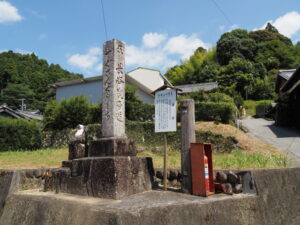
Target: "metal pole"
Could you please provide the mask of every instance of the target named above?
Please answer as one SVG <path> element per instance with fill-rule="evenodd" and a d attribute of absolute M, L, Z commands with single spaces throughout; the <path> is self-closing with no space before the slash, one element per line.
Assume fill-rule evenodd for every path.
<path fill-rule="evenodd" d="M 167 189 L 167 137 L 165 132 L 164 135 L 164 166 L 163 171 L 164 169 L 163 174 L 164 172 L 163 177 L 163 182 L 165 192 Z"/>

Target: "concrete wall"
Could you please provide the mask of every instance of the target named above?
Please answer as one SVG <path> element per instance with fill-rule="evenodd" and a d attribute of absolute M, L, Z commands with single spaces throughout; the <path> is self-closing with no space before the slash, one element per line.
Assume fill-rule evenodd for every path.
<path fill-rule="evenodd" d="M 102 80 L 98 80 L 86 83 L 82 83 L 74 85 L 59 87 L 56 90 L 56 99 L 57 101 L 61 101 L 63 99 L 67 99 L 73 96 L 78 96 L 82 95 L 87 97 L 90 101 L 91 103 L 96 104 L 102 103 Z M 146 93 L 140 89 L 137 89 L 136 93 L 141 99 L 144 103 L 153 104 L 154 102 L 154 97 L 147 93 Z"/>
<path fill-rule="evenodd" d="M 117 225 L 200 225 L 299 225 L 300 221 L 300 168 L 291 168 L 287 169 L 257 170 L 251 171 L 258 194 L 238 194 L 233 196 L 221 194 L 216 195 L 205 198 L 167 191 L 151 191 L 135 195 L 120 201 L 92 198 L 80 196 L 80 197 L 63 194 L 48 193 L 37 191 L 22 191 L 11 193 L 7 198 L 3 193 L 5 204 L 1 201 L 2 213 L 0 220 L 0 225 L 56 225 L 60 224 L 69 225 L 100 225 L 104 224 Z M 0 176 L 0 184 L 7 183 L 5 176 Z M 3 184 L 0 190 L 1 194 L 3 189 Z"/>
<path fill-rule="evenodd" d="M 96 81 L 67 86 L 59 87 L 56 90 L 56 99 L 57 101 L 61 101 L 63 99 L 67 99 L 73 96 L 78 96 L 83 95 L 87 97 L 90 101 L 90 102 L 94 104 L 98 104 L 102 102 L 102 80 L 96 80 Z"/>

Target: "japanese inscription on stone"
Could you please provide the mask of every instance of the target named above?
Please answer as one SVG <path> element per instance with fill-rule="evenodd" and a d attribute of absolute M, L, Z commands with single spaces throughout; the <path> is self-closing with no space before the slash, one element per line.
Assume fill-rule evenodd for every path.
<path fill-rule="evenodd" d="M 104 43 L 103 56 L 103 88 L 102 111 L 102 137 L 120 137 L 125 136 L 125 74 L 124 70 L 125 64 L 125 47 L 123 43 L 117 40 L 111 40 Z"/>

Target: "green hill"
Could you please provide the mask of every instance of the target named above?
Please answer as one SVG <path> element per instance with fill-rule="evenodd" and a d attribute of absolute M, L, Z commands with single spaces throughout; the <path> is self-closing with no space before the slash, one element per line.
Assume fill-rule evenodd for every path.
<path fill-rule="evenodd" d="M 47 61 L 43 59 L 39 59 L 34 53 L 25 55 L 10 51 L 6 52 L 0 53 L 0 104 L 6 103 L 10 107 L 15 109 L 20 108 L 20 99 L 24 98 L 28 109 L 38 109 L 43 111 L 47 101 L 55 96 L 55 90 L 48 88 L 49 85 L 58 81 L 75 79 L 83 77 L 82 75 L 69 72 L 63 69 L 58 64 L 51 64 L 49 65 Z"/>

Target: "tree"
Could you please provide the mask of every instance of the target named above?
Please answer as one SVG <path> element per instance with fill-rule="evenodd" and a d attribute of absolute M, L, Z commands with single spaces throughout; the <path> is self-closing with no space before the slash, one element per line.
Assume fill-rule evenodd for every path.
<path fill-rule="evenodd" d="M 216 50 L 214 49 L 208 51 L 204 51 L 200 46 L 189 59 L 182 63 L 182 65 L 178 65 L 174 67 L 169 69 L 165 75 L 174 85 L 186 84 L 193 83 L 208 82 L 215 81 L 218 73 L 219 67 L 216 58 Z"/>
<path fill-rule="evenodd" d="M 249 98 L 253 99 L 254 100 L 261 100 L 274 99 L 275 95 L 275 87 L 273 81 L 272 83 L 268 77 L 266 77 L 263 79 L 256 78 L 254 82 L 250 85 L 248 90 Z"/>
<path fill-rule="evenodd" d="M 292 46 L 293 45 L 291 40 L 283 35 L 279 33 L 273 32 L 266 30 L 256 30 L 258 31 L 253 31 L 249 33 L 250 38 L 251 38 L 256 41 L 257 44 L 274 40 L 278 40 L 282 42 L 288 46 Z"/>
<path fill-rule="evenodd" d="M 276 27 L 275 27 L 270 23 L 268 21 L 266 28 L 264 29 L 270 32 L 277 33 L 279 33 L 279 32 Z"/>
<path fill-rule="evenodd" d="M 234 58 L 243 58 L 248 60 L 252 60 L 256 54 L 257 46 L 256 42 L 252 39 L 250 38 L 248 32 L 245 30 L 237 29 L 230 32 L 223 34 L 217 43 L 217 57 L 218 61 L 221 65 L 225 65 L 229 63 L 230 60 Z"/>
<path fill-rule="evenodd" d="M 47 102 L 54 96 L 53 91 L 49 91 L 49 85 L 56 82 L 60 80 L 76 79 L 82 77 L 82 75 L 78 74 L 71 73 L 67 71 L 62 69 L 59 65 L 49 65 L 46 60 L 38 58 L 34 53 L 25 55 L 9 51 L 0 53 L 0 94 L 3 94 L 6 87 L 11 84 L 21 84 L 25 86 L 25 89 L 28 88 L 34 93 L 32 97 L 30 94 L 30 106 L 35 108 L 33 109 L 38 109 L 43 110 Z M 17 98 L 17 96 L 6 96 L 6 98 Z M 15 102 L 12 107 L 15 107 Z M 18 92 L 20 92 L 24 89 L 22 89 Z M 3 100 L 3 95 L 1 99 Z M 10 94 L 14 94 L 13 92 Z"/>
<path fill-rule="evenodd" d="M 260 44 L 258 50 L 255 60 L 257 62 L 263 63 L 267 70 L 271 70 L 275 68 L 282 69 L 287 68 L 285 69 L 289 69 L 293 64 L 295 60 L 295 57 L 293 53 L 293 46 L 288 46 L 281 41 L 279 40 L 271 40 L 273 41 L 268 41 Z"/>
<path fill-rule="evenodd" d="M 27 85 L 9 83 L 5 89 L 4 88 L 3 93 L 0 99 L 1 104 L 5 103 L 10 107 L 13 109 L 20 109 L 21 101 L 21 99 L 25 99 L 25 102 L 27 106 L 27 109 L 30 108 L 33 101 L 34 93 Z"/>
<path fill-rule="evenodd" d="M 136 93 L 137 88 L 133 86 L 129 85 L 127 85 L 125 89 L 125 113 L 126 119 L 136 121 L 143 121 L 152 120 L 152 115 L 154 114 L 154 110 L 153 105 L 145 104 L 141 101 L 139 97 Z"/>
<path fill-rule="evenodd" d="M 221 86 L 233 89 L 235 91 L 245 97 L 246 95 L 246 90 L 245 88 L 250 85 L 253 81 L 255 76 L 255 69 L 252 63 L 251 62 L 241 58 L 235 58 L 231 60 L 227 66 L 223 67 L 219 76 L 218 81 Z"/>
<path fill-rule="evenodd" d="M 75 128 L 79 124 L 84 124 L 86 125 L 89 121 L 89 114 L 91 105 L 88 100 L 86 96 L 75 96 L 77 97 L 72 97 L 68 99 L 64 99 L 59 103 L 54 100 L 49 102 L 45 108 L 44 119 L 44 124 L 46 129 L 57 129 L 59 130 L 67 128 Z"/>

